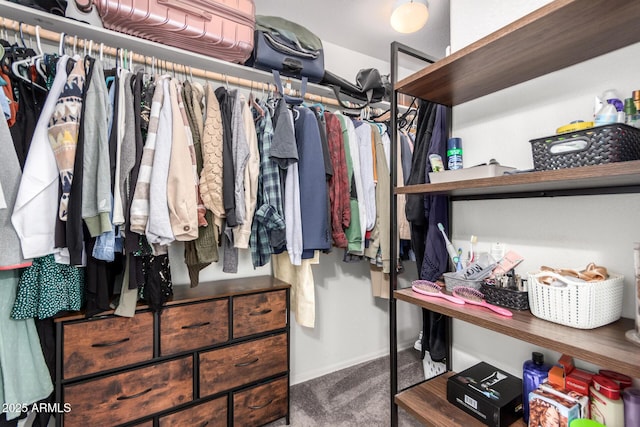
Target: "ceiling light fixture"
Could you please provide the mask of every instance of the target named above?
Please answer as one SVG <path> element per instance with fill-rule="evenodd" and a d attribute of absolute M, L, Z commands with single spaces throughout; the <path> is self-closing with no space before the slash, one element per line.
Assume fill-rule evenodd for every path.
<path fill-rule="evenodd" d="M 401 33 L 405 33 L 406 34 L 415 32 L 422 28 L 427 22 L 429 14 L 427 6 L 427 0 L 398 0 L 395 4 L 391 15 L 390 22 L 393 29 Z"/>

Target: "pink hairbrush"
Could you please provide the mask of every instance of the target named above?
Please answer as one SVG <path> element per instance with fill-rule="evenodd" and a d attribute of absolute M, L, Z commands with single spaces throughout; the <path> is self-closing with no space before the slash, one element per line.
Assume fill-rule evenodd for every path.
<path fill-rule="evenodd" d="M 420 294 L 428 296 L 435 297 L 443 298 L 451 302 L 458 304 L 465 304 L 464 300 L 443 293 L 441 286 L 433 282 L 425 280 L 414 280 L 412 283 L 412 290 Z"/>
<path fill-rule="evenodd" d="M 484 294 L 481 292 L 473 288 L 465 286 L 457 286 L 453 288 L 453 295 L 463 300 L 467 303 L 484 307 L 489 309 L 501 315 L 509 317 L 513 316 L 513 314 L 510 310 L 487 303 L 484 299 Z"/>

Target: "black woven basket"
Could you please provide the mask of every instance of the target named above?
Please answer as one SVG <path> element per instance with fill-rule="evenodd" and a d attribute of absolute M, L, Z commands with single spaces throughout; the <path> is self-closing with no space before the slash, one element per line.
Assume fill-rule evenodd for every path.
<path fill-rule="evenodd" d="M 481 287 L 481 291 L 484 295 L 485 299 L 488 303 L 516 310 L 529 310 L 528 291 L 519 291 L 506 288 L 497 288 L 494 286 L 482 283 Z"/>
<path fill-rule="evenodd" d="M 568 168 L 636 160 L 640 159 L 640 129 L 620 123 L 616 123 L 548 137 L 531 140 L 534 168 L 538 171 Z"/>

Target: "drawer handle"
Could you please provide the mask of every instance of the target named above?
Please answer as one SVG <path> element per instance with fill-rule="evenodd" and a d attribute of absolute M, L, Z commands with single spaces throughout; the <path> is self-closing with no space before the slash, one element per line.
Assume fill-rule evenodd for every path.
<path fill-rule="evenodd" d="M 149 388 L 145 390 L 135 394 L 127 396 L 119 396 L 118 395 L 117 400 L 126 400 L 136 398 L 146 394 L 152 391 L 152 388 Z"/>
<path fill-rule="evenodd" d="M 253 406 L 248 406 L 249 409 L 256 410 L 261 409 L 269 405 L 273 402 L 273 399 L 272 399 L 267 402 L 267 403 L 263 405 Z"/>
<path fill-rule="evenodd" d="M 210 322 L 206 321 L 208 322 L 199 323 L 183 326 L 182 325 L 182 329 L 193 329 L 205 326 L 210 324 Z"/>
<path fill-rule="evenodd" d="M 252 312 L 251 311 L 250 316 L 255 316 L 264 315 L 269 313 L 272 312 L 272 309 L 265 309 L 258 312 Z"/>
<path fill-rule="evenodd" d="M 259 361 L 259 358 L 254 358 L 256 359 L 247 362 L 243 362 L 235 364 L 234 366 L 237 367 L 241 367 L 248 366 L 255 363 Z"/>
<path fill-rule="evenodd" d="M 131 339 L 127 337 L 120 340 L 108 342 L 101 343 L 97 343 L 90 345 L 93 347 L 108 347 L 113 346 L 124 343 L 130 340 Z"/>
<path fill-rule="evenodd" d="M 209 421 L 205 421 L 200 427 L 206 427 L 209 423 Z"/>

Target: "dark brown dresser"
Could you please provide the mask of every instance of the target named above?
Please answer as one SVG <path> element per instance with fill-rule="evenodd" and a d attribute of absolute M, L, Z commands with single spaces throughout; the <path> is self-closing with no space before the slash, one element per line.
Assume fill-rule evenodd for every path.
<path fill-rule="evenodd" d="M 289 425 L 289 285 L 267 276 L 202 283 L 197 287 L 174 286 L 174 297 L 160 314 L 154 314 L 145 306 L 139 306 L 133 318 L 118 317 L 110 313 L 88 319 L 80 315 L 56 318 L 57 363 L 56 397 L 60 407 L 71 409 L 57 415 L 57 425 L 66 427 L 111 426 L 177 427 L 260 426 L 284 417 Z"/>

